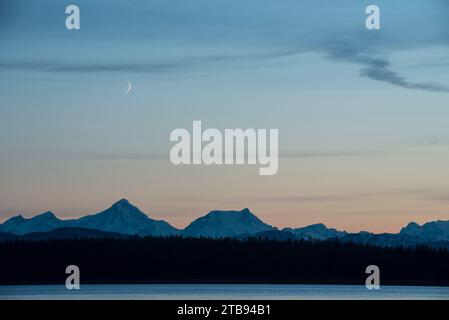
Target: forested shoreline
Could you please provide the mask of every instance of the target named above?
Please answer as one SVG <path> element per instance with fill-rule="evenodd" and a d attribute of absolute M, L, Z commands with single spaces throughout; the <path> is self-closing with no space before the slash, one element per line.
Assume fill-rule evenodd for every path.
<path fill-rule="evenodd" d="M 434 249 L 426 247 L 406 248 L 389 248 L 375 247 L 352 243 L 342 243 L 336 240 L 321 241 L 249 239 L 245 240 L 168 237 L 134 237 L 127 239 L 89 239 L 34 241 L 7 241 L 0 244 L 0 284 L 64 283 L 67 276 L 64 271 L 68 265 L 77 265 L 80 269 L 82 283 L 290 283 L 317 283 L 364 284 L 367 276 L 364 271 L 368 265 L 379 265 L 382 284 L 418 285 L 449 285 L 449 251 L 445 249 Z"/>

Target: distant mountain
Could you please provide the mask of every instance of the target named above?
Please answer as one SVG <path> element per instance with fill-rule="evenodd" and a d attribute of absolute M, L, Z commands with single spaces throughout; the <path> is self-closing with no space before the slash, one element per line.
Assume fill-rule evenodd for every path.
<path fill-rule="evenodd" d="M 436 248 L 449 248 L 449 240 L 422 239 L 404 234 L 391 234 L 387 233 L 379 234 L 375 234 L 367 232 L 361 232 L 359 233 L 348 234 L 338 240 L 345 242 L 354 242 L 354 243 L 380 247 L 401 247 L 408 248 L 406 247 L 426 246 Z"/>
<path fill-rule="evenodd" d="M 114 204 L 108 209 L 97 214 L 83 217 L 71 223 L 70 226 L 75 227 L 94 229 L 124 234 L 148 236 L 167 236 L 179 234 L 179 230 L 173 227 L 165 221 L 159 221 L 150 218 L 144 213 L 124 199 L 122 199 Z"/>
<path fill-rule="evenodd" d="M 20 215 L 13 217 L 6 221 L 3 225 L 3 231 L 19 235 L 25 234 L 33 232 L 44 232 L 49 231 L 66 226 L 68 222 L 59 219 L 51 212 L 47 212 L 28 219 L 27 219 Z"/>
<path fill-rule="evenodd" d="M 83 217 L 79 219 L 69 220 L 62 220 L 57 218 L 53 213 L 49 212 L 27 219 L 20 215 L 13 217 L 6 221 L 2 226 L 4 232 L 12 233 L 17 235 L 21 235 L 38 232 L 46 232 L 62 228 L 81 228 L 112 232 L 131 235 L 160 236 L 168 236 L 178 234 L 179 230 L 173 227 L 165 221 L 159 221 L 150 218 L 126 200 L 122 199 L 114 204 L 108 209 L 100 213 Z"/>
<path fill-rule="evenodd" d="M 418 225 L 419 224 L 413 222 L 409 223 L 406 227 L 402 228 L 400 232 L 401 235 L 406 235 L 420 240 L 429 241 L 449 241 L 449 221 L 434 221 L 426 223 L 422 226 Z"/>
<path fill-rule="evenodd" d="M 249 209 L 246 208 L 240 211 L 211 211 L 206 215 L 195 220 L 183 230 L 181 234 L 184 236 L 197 237 L 222 238 L 223 237 L 233 237 L 244 234 L 251 234 L 263 231 L 272 230 L 275 228 L 265 223 L 251 213 Z"/>
<path fill-rule="evenodd" d="M 364 231 L 357 233 L 349 233 L 331 228 L 327 228 L 324 224 L 316 224 L 301 228 L 291 229 L 293 228 L 285 228 L 281 230 L 272 230 L 239 236 L 238 239 L 256 238 L 260 238 L 283 241 L 288 240 L 297 240 L 301 239 L 308 240 L 322 240 L 337 239 L 342 242 L 354 242 L 354 243 L 380 247 L 406 247 L 427 246 L 437 248 L 449 248 L 449 238 L 447 238 L 445 233 L 447 222 L 443 221 L 438 221 L 425 224 L 422 228 L 413 223 L 398 234 L 385 233 L 381 234 L 375 234 Z"/>
<path fill-rule="evenodd" d="M 328 228 L 323 224 L 314 224 L 306 227 L 291 229 L 293 228 L 284 228 L 283 231 L 287 231 L 293 233 L 299 238 L 307 240 L 313 240 L 311 239 L 320 240 L 326 240 L 332 238 L 340 238 L 347 234 L 346 232 L 337 230 L 332 228 Z"/>
<path fill-rule="evenodd" d="M 367 245 L 385 247 L 400 247 L 398 246 L 406 247 L 410 247 L 418 245 L 420 243 L 411 237 L 405 235 L 384 233 L 382 234 L 375 234 L 363 231 L 363 232 L 347 234 L 339 240 L 346 242 L 354 242 L 359 244 L 363 244 Z"/>

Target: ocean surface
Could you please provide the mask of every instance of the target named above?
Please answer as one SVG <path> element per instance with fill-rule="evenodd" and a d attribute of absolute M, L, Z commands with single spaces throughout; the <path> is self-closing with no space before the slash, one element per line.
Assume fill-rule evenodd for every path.
<path fill-rule="evenodd" d="M 81 285 L 80 290 L 67 290 L 64 285 L 22 285 L 6 286 L 0 285 L 0 300 L 9 299 L 25 299 L 29 300 L 40 299 L 50 300 L 67 299 L 92 299 L 96 300 L 113 299 L 127 300 L 132 299 L 142 300 L 151 299 L 161 299 L 165 300 L 176 299 L 190 299 L 197 300 L 220 299 L 224 300 L 241 299 L 252 299 L 257 300 L 272 299 L 276 300 L 289 299 L 420 299 L 440 299 L 449 300 L 449 287 L 388 286 L 384 286 L 377 290 L 368 290 L 364 286 L 350 285 L 271 285 L 243 284 L 239 285 L 227 284 L 202 284 L 198 285 L 190 284 L 179 284 L 157 285 Z"/>

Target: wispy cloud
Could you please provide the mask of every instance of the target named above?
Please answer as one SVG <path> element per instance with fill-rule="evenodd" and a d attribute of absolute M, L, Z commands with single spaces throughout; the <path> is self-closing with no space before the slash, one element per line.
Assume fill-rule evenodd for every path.
<path fill-rule="evenodd" d="M 332 59 L 357 64 L 361 66 L 360 72 L 360 76 L 408 89 L 426 90 L 427 91 L 449 93 L 449 87 L 441 84 L 424 82 L 414 82 L 409 80 L 392 69 L 390 61 L 385 58 L 374 57 L 359 49 L 346 43 L 339 43 L 329 47 L 327 49 L 328 56 Z"/>
<path fill-rule="evenodd" d="M 86 73 L 109 72 L 148 73 L 167 73 L 202 65 L 208 65 L 216 63 L 239 61 L 256 61 L 280 58 L 287 56 L 298 54 L 303 51 L 291 50 L 274 50 L 270 51 L 266 51 L 250 53 L 241 53 L 214 55 L 196 55 L 188 57 L 174 57 L 162 59 L 148 59 L 154 61 L 145 61 L 137 63 L 130 63 L 119 61 L 106 63 L 102 62 L 79 62 L 75 63 L 63 61 L 56 62 L 36 61 L 14 61 L 0 62 L 0 69 L 9 70 L 47 72 L 60 73 Z"/>
<path fill-rule="evenodd" d="M 333 151 L 323 150 L 318 150 L 316 151 L 283 151 L 279 152 L 279 157 L 288 159 L 289 158 L 321 158 L 344 157 L 351 157 L 364 156 L 385 154 L 388 153 L 384 150 L 355 150 L 351 151 L 345 150 L 337 150 Z"/>
<path fill-rule="evenodd" d="M 324 202 L 347 202 L 363 200 L 367 198 L 386 197 L 411 197 L 425 199 L 449 200 L 449 195 L 443 194 L 442 195 L 441 190 L 420 188 L 411 189 L 394 189 L 365 192 L 344 193 L 334 194 L 299 195 L 301 194 L 293 195 L 266 196 L 257 197 L 257 200 L 262 201 L 291 202 L 311 202 L 315 203 Z"/>
<path fill-rule="evenodd" d="M 194 63 L 190 61 L 178 62 L 154 63 L 142 63 L 138 64 L 116 63 L 110 63 L 106 64 L 102 63 L 83 63 L 73 64 L 67 63 L 33 62 L 24 62 L 0 63 L 0 69 L 27 71 L 49 72 L 60 73 L 86 73 L 109 72 L 119 72 L 142 73 L 164 73 L 176 70 L 190 66 L 192 66 Z"/>

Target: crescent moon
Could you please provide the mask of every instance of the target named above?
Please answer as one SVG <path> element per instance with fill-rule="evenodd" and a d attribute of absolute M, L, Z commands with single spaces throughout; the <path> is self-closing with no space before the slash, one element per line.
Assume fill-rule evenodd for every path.
<path fill-rule="evenodd" d="M 128 87 L 126 91 L 125 90 L 125 94 L 127 94 L 131 91 L 132 87 L 132 85 L 130 81 L 128 79 Z"/>

